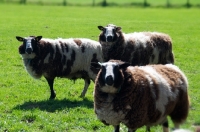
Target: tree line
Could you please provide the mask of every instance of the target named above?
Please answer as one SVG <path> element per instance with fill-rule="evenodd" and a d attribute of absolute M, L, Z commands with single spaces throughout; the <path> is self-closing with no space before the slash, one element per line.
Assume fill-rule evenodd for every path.
<path fill-rule="evenodd" d="M 101 5 L 104 6 L 108 6 L 108 4 L 107 0 L 103 0 Z M 186 6 L 189 7 L 191 6 L 190 1 L 191 0 L 186 0 Z M 144 0 L 143 3 L 144 6 L 148 6 L 149 4 L 148 5 L 148 0 Z M 26 4 L 27 0 L 20 0 L 21 5 L 22 4 Z M 168 7 L 172 4 L 170 4 L 170 0 L 166 0 L 166 4 Z M 63 0 L 63 5 L 66 6 L 67 4 L 67 0 Z M 92 5 L 95 6 L 95 0 L 92 0 Z"/>

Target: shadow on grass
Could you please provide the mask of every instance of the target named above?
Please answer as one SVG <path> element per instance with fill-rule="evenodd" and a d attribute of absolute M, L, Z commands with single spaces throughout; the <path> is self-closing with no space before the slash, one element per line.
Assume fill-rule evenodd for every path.
<path fill-rule="evenodd" d="M 64 99 L 62 100 L 54 100 L 38 101 L 32 101 L 26 102 L 20 105 L 18 105 L 12 109 L 23 110 L 28 110 L 39 109 L 43 111 L 53 112 L 58 111 L 60 111 L 66 108 L 84 107 L 89 108 L 93 108 L 93 102 L 87 99 L 84 99 L 80 101 L 74 100 L 75 101 Z"/>

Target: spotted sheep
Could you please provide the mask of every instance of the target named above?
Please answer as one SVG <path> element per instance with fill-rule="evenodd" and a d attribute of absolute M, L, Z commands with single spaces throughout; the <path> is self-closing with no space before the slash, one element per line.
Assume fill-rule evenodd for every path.
<path fill-rule="evenodd" d="M 84 97 L 90 83 L 90 79 L 94 81 L 98 71 L 90 67 L 90 62 L 95 62 L 102 61 L 102 57 L 101 46 L 99 42 L 84 38 L 77 38 L 61 39 L 63 38 L 54 39 L 42 38 L 42 36 L 36 36 L 25 37 L 25 38 L 17 36 L 16 39 L 21 42 L 24 42 L 19 47 L 19 53 L 21 54 L 25 67 L 27 71 L 32 77 L 37 79 L 44 75 L 47 81 L 50 88 L 51 96 L 50 94 L 50 99 L 54 99 L 56 96 L 56 94 L 53 87 L 54 81 L 56 77 L 68 78 L 74 80 L 80 78 L 84 79 L 85 83 L 84 88 L 81 94 L 81 97 Z"/>
<path fill-rule="evenodd" d="M 111 59 L 115 59 L 124 61 L 129 63 L 134 66 L 139 65 L 139 66 L 149 64 L 163 64 L 174 63 L 174 56 L 172 50 L 172 41 L 169 35 L 163 33 L 155 32 L 138 32 L 130 33 L 126 34 L 122 32 L 121 27 L 111 24 L 109 24 L 105 27 L 101 26 L 98 26 L 98 29 L 102 31 L 99 36 L 99 42 L 101 43 L 102 47 L 103 57 L 105 62 L 109 61 Z"/>
<path fill-rule="evenodd" d="M 101 63 L 92 63 L 92 66 L 100 70 L 96 77 L 94 91 L 94 110 L 96 114 L 98 119 L 106 125 L 110 125 L 114 126 L 115 132 L 119 132 L 120 124 L 121 123 L 125 124 L 128 128 L 128 132 L 135 132 L 139 128 L 146 125 L 146 131 L 150 131 L 150 127 L 154 125 L 162 124 L 163 128 L 163 132 L 169 132 L 167 116 L 170 116 L 175 126 L 175 129 L 178 129 L 181 123 L 186 120 L 189 110 L 189 99 L 187 90 L 188 86 L 188 82 L 186 77 L 182 71 L 176 66 L 172 64 L 159 65 L 134 66 L 130 66 L 129 63 L 118 60 L 110 60 L 109 62 Z"/>

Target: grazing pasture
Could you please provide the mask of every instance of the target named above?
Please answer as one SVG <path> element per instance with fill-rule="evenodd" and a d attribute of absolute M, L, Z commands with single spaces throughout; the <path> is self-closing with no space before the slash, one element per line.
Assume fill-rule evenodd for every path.
<path fill-rule="evenodd" d="M 173 43 L 173 50 L 175 57 L 175 63 L 187 76 L 189 83 L 189 93 L 191 105 L 189 115 L 186 122 L 180 127 L 193 130 L 195 125 L 200 125 L 200 67 L 200 10 L 196 8 L 165 9 L 161 8 L 142 8 L 104 7 L 77 7 L 24 5 L 0 4 L 0 89 L 0 131 L 7 131 L 12 132 L 19 131 L 23 132 L 34 131 L 48 132 L 57 131 L 81 132 L 96 131 L 112 131 L 112 126 L 107 127 L 98 120 L 94 112 L 93 105 L 93 93 L 94 83 L 91 84 L 84 99 L 78 97 L 81 93 L 84 80 L 79 80 L 75 82 L 66 79 L 56 78 L 54 87 L 57 93 L 56 100 L 48 100 L 49 96 L 49 89 L 45 79 L 36 80 L 30 77 L 25 69 L 21 58 L 18 52 L 19 43 L 15 38 L 15 36 L 41 35 L 47 38 L 55 38 L 59 37 L 66 38 L 74 37 L 83 38 L 89 38 L 94 40 L 98 40 L 98 36 L 100 32 L 97 27 L 99 25 L 105 25 L 109 23 L 113 23 L 122 27 L 122 31 L 126 33 L 136 31 L 155 31 L 167 33 L 171 36 Z M 151 127 L 152 131 L 158 132 L 162 130 L 158 125 L 157 127 Z M 138 132 L 143 132 L 145 127 L 138 129 Z M 120 129 L 127 130 L 123 125 Z M 169 126 L 172 127 L 171 121 Z"/>

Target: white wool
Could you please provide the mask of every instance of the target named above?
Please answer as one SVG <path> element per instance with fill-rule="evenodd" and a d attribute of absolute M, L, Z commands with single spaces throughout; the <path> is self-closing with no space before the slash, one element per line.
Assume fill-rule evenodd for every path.
<path fill-rule="evenodd" d="M 141 32 L 133 32 L 135 33 L 124 34 L 125 39 L 125 43 L 127 43 L 127 41 L 134 40 L 135 42 L 136 48 L 142 44 L 143 47 L 146 48 L 147 41 L 150 41 L 150 37 Z"/>

